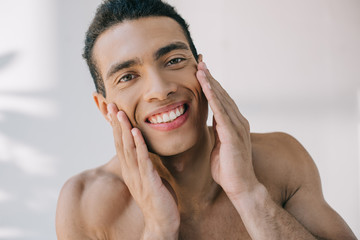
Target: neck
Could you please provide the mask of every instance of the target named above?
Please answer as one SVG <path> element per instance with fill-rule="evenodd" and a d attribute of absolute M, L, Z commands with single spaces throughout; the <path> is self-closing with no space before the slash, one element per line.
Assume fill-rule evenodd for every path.
<path fill-rule="evenodd" d="M 212 203 L 220 189 L 219 185 L 215 183 L 211 175 L 210 160 L 210 156 L 214 143 L 214 135 L 212 129 L 206 126 L 195 146 L 185 152 L 173 156 L 161 157 L 160 158 L 168 173 L 163 176 L 171 185 L 175 191 L 179 206 L 181 212 L 193 212 L 209 205 Z"/>

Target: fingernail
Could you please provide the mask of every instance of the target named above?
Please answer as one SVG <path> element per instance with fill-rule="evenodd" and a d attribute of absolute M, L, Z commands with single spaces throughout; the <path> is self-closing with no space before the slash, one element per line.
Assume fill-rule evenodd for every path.
<path fill-rule="evenodd" d="M 116 115 L 118 120 L 121 121 L 120 111 L 119 113 L 118 111 L 117 115 Z"/>
<path fill-rule="evenodd" d="M 131 128 L 131 132 L 134 137 L 135 137 L 136 133 L 136 131 L 134 127 L 132 130 Z"/>
<path fill-rule="evenodd" d="M 111 103 L 107 104 L 107 109 L 109 113 L 110 113 L 112 109 L 111 108 Z"/>
<path fill-rule="evenodd" d="M 122 114 L 121 115 L 122 111 L 120 111 L 117 113 L 117 117 L 120 122 L 124 121 L 123 120 L 123 117 L 121 116 Z"/>
<path fill-rule="evenodd" d="M 208 88 L 211 89 L 211 86 L 209 82 L 206 84 L 208 84 Z"/>
<path fill-rule="evenodd" d="M 110 112 L 107 113 L 107 118 L 110 123 L 112 121 Z"/>

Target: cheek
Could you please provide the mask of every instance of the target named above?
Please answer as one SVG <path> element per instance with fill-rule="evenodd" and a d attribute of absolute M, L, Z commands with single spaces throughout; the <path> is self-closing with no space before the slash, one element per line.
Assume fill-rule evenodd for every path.
<path fill-rule="evenodd" d="M 197 73 L 195 72 L 192 78 L 189 78 L 188 82 L 188 86 L 190 90 L 194 93 L 195 97 L 197 100 L 197 104 L 199 115 L 203 117 L 197 119 L 198 122 L 199 120 L 200 125 L 203 124 L 205 118 L 205 122 L 207 120 L 208 112 L 208 102 L 203 92 L 200 84 L 195 74 Z"/>
<path fill-rule="evenodd" d="M 179 84 L 180 84 L 192 91 L 197 96 L 195 97 L 199 98 L 203 95 L 200 83 L 199 83 L 197 78 L 196 75 L 197 70 L 197 66 L 196 64 L 192 64 L 192 65 L 185 69 L 184 70 L 181 74 L 181 79 L 179 80 Z"/>
<path fill-rule="evenodd" d="M 207 103 L 207 100 L 203 92 L 200 84 L 194 73 L 193 78 L 189 78 L 188 83 L 188 87 L 195 95 L 199 102 L 199 104 L 204 103 L 208 104 Z"/>
<path fill-rule="evenodd" d="M 135 89 L 128 88 L 130 89 L 114 90 L 109 92 L 108 98 L 108 102 L 113 102 L 118 107 L 119 111 L 124 111 L 133 126 L 137 126 L 135 118 L 136 109 L 138 105 L 139 99 L 137 98 L 138 94 L 135 94 L 139 92 Z"/>
<path fill-rule="evenodd" d="M 188 77 L 181 79 L 184 80 L 180 83 L 191 92 L 194 94 L 195 101 L 194 102 L 194 106 L 196 110 L 199 114 L 194 115 L 194 119 L 193 119 L 196 123 L 196 125 L 201 126 L 206 122 L 208 114 L 208 102 L 203 92 L 200 84 L 196 76 L 197 69 L 196 66 L 191 69 L 189 69 L 186 73 L 187 75 L 184 74 L 183 76 L 188 76 Z"/>

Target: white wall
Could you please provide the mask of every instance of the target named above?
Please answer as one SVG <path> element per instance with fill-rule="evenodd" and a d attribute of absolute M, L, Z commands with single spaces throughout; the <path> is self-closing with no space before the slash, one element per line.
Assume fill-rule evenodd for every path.
<path fill-rule="evenodd" d="M 71 176 L 87 168 L 91 168 L 101 164 L 114 154 L 111 133 L 98 113 L 91 96 L 93 86 L 86 65 L 81 57 L 84 35 L 93 14 L 99 1 L 25 0 L 16 1 L 2 0 L 0 4 L 0 27 L 1 31 L 0 46 L 0 239 L 48 240 L 56 239 L 54 226 L 56 202 L 61 186 Z M 108 141 L 101 142 L 101 138 Z"/>
<path fill-rule="evenodd" d="M 360 2 L 356 0 L 302 0 L 295 1 L 275 0 L 271 1 L 197 0 L 188 1 L 169 0 L 188 21 L 196 44 L 214 75 L 229 92 L 251 124 L 252 130 L 256 132 L 285 131 L 299 139 L 313 157 L 320 171 L 325 196 L 330 205 L 343 216 L 356 234 L 360 237 L 359 175 L 360 163 Z M 111 130 L 103 120 L 92 101 L 91 95 L 93 87 L 87 68 L 81 56 L 85 31 L 100 0 L 44 0 L 22 1 L 1 0 L 0 5 L 0 26 L 2 30 L 0 44 L 0 239 L 55 239 L 54 220 L 57 196 L 62 185 L 69 177 L 83 170 L 104 164 L 114 153 Z"/>

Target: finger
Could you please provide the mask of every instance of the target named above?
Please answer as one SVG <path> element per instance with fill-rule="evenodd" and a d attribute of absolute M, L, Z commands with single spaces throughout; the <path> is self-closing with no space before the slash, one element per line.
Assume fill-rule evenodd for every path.
<path fill-rule="evenodd" d="M 221 96 L 223 96 L 229 104 L 226 106 L 230 106 L 235 110 L 240 113 L 235 102 L 229 95 L 227 92 L 221 85 L 211 74 L 209 70 L 204 62 L 202 62 L 198 64 L 198 69 L 204 71 L 208 79 L 210 84 L 214 90 L 219 92 Z"/>
<path fill-rule="evenodd" d="M 107 117 L 109 120 L 113 128 L 114 126 L 119 127 L 120 127 L 120 124 L 118 120 L 117 121 L 117 117 L 116 115 L 119 110 L 118 110 L 117 106 L 113 103 L 109 103 L 107 106 L 107 108 L 108 112 Z"/>
<path fill-rule="evenodd" d="M 131 131 L 132 135 L 134 139 L 135 146 L 137 155 L 137 159 L 139 168 L 140 174 L 143 175 L 147 174 L 148 169 L 147 164 L 147 160 L 151 161 L 149 157 L 149 153 L 145 142 L 139 129 L 135 128 L 134 127 Z"/>
<path fill-rule="evenodd" d="M 249 124 L 247 120 L 241 113 L 234 100 L 230 97 L 226 91 L 220 84 L 220 83 L 213 78 L 210 72 L 207 68 L 205 63 L 203 62 L 198 65 L 199 70 L 203 70 L 204 71 L 208 81 L 209 81 L 211 87 L 215 94 L 219 99 L 228 115 L 229 115 L 231 120 L 238 129 L 240 128 L 244 128 L 250 130 Z"/>
<path fill-rule="evenodd" d="M 126 115 L 122 110 L 117 113 L 117 117 L 120 123 L 122 131 L 123 152 L 127 166 L 128 167 L 130 171 L 135 171 L 134 174 L 137 170 L 138 166 L 137 161 L 136 150 L 134 141 L 133 137 L 131 133 L 131 125 Z"/>
<path fill-rule="evenodd" d="M 210 73 L 210 72 L 206 67 L 205 63 L 202 62 L 199 66 L 199 70 L 205 71 L 204 72 L 212 90 L 213 90 L 215 94 L 219 99 L 223 106 L 225 110 L 229 114 L 234 115 L 232 116 L 231 117 L 232 121 L 236 121 L 240 117 L 236 114 L 240 114 L 236 105 L 234 101 L 222 87 L 219 82 L 214 79 Z"/>
<path fill-rule="evenodd" d="M 235 102 L 222 87 L 219 82 L 214 79 L 211 75 L 207 75 L 207 78 L 211 80 L 209 81 L 214 83 L 213 88 L 214 92 L 218 94 L 215 95 L 219 96 L 220 100 L 223 104 L 224 107 L 232 122 L 236 128 L 236 131 L 241 135 L 243 135 L 244 130 L 246 134 L 250 132 L 250 128 L 248 120 L 242 115 L 237 106 Z"/>
<path fill-rule="evenodd" d="M 135 128 L 134 127 L 131 131 L 132 135 L 133 135 L 136 148 L 139 169 L 141 180 L 142 178 L 143 183 L 148 183 L 152 186 L 154 182 L 160 183 L 158 182 L 161 180 L 159 175 L 155 169 L 155 168 L 149 156 L 149 154 L 148 149 L 141 133 L 139 129 Z"/>
<path fill-rule="evenodd" d="M 205 72 L 201 70 L 199 70 L 196 74 L 203 91 L 206 97 L 213 112 L 214 116 L 217 121 L 218 124 L 223 125 L 227 125 L 232 124 L 232 123 L 223 105 L 211 87 L 206 76 Z"/>
<path fill-rule="evenodd" d="M 117 118 L 116 114 L 118 111 L 118 109 L 115 104 L 111 103 L 110 102 L 107 106 L 108 114 L 108 119 L 109 119 L 113 130 L 113 134 L 114 140 L 117 156 L 119 160 L 122 163 L 119 165 L 123 166 L 121 165 L 127 164 L 123 161 L 124 159 L 123 152 L 122 133 L 120 123 Z"/>
<path fill-rule="evenodd" d="M 210 71 L 205 63 L 206 62 L 202 62 L 198 64 L 198 70 L 200 70 L 204 71 L 209 80 L 210 84 L 213 85 L 217 85 L 219 87 L 219 91 L 226 96 L 231 99 L 231 98 L 227 93 L 221 86 L 219 82 L 211 75 Z"/>
<path fill-rule="evenodd" d="M 198 68 L 199 70 L 203 70 L 204 71 L 209 82 L 213 90 L 223 103 L 224 108 L 229 112 L 231 110 L 235 113 L 234 116 L 235 117 L 241 121 L 242 121 L 244 117 L 243 116 L 240 112 L 235 102 L 229 95 L 227 92 L 221 85 L 211 74 L 209 70 L 204 62 L 200 63 L 199 62 Z"/>
<path fill-rule="evenodd" d="M 213 111 L 214 115 L 214 119 L 220 124 L 216 129 L 217 139 L 221 139 L 221 142 L 231 141 L 239 137 L 239 136 L 245 140 L 247 140 L 248 132 L 246 126 L 239 119 L 236 112 L 231 108 L 223 106 L 229 104 L 223 99 L 221 94 L 216 92 L 207 82 L 208 80 L 205 74 L 202 70 L 199 70 L 197 75 L 200 83 L 202 85 L 203 91 L 208 100 L 210 106 Z"/>

